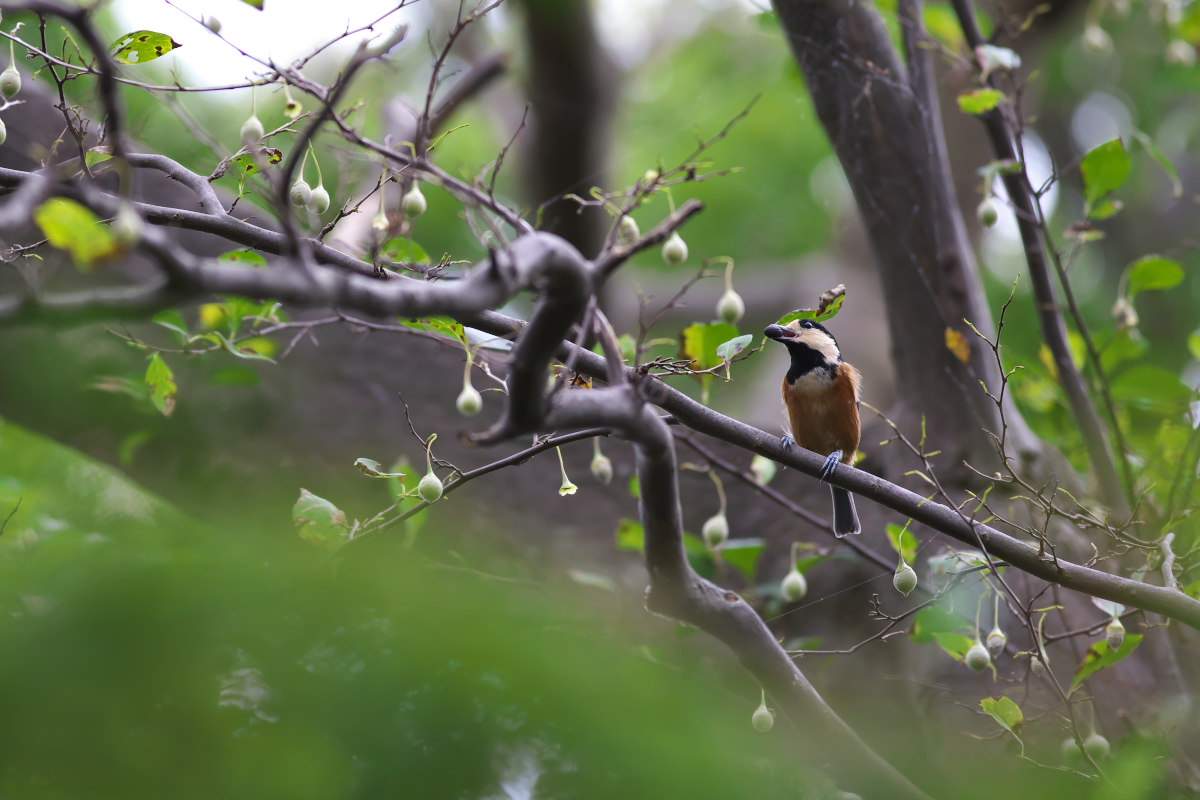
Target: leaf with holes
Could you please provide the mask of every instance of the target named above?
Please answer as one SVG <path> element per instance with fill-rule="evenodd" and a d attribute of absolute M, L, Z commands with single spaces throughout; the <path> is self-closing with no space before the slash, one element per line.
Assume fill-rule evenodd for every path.
<path fill-rule="evenodd" d="M 172 371 L 160 354 L 154 353 L 151 357 L 144 379 L 151 401 L 156 409 L 165 416 L 171 416 L 175 407 L 177 394 L 177 385 Z"/>
<path fill-rule="evenodd" d="M 274 166 L 282 161 L 282 151 L 276 148 L 259 147 L 256 155 L 245 153 L 234 158 L 233 162 L 236 167 L 235 172 L 244 178 L 256 174 L 261 171 L 257 162 L 264 162 L 268 166 Z"/>
<path fill-rule="evenodd" d="M 137 65 L 149 62 L 161 57 L 173 50 L 182 46 L 169 35 L 149 30 L 140 30 L 120 36 L 110 47 L 110 52 L 113 59 L 120 64 Z"/>

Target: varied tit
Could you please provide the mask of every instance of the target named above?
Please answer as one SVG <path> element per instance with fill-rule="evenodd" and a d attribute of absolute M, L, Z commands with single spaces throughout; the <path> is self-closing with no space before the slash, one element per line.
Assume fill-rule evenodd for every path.
<path fill-rule="evenodd" d="M 821 473 L 822 480 L 832 475 L 839 461 L 848 464 L 852 462 L 860 441 L 859 399 L 861 376 L 856 368 L 842 360 L 836 340 L 823 325 L 808 319 L 791 321 L 787 326 L 770 325 L 763 331 L 766 336 L 786 345 L 792 361 L 782 384 L 782 393 L 790 424 L 791 436 L 784 437 L 785 447 L 794 442 L 807 449 L 827 457 Z M 852 496 L 846 490 L 831 485 L 833 501 L 833 529 L 836 537 L 859 533 L 861 528 Z"/>

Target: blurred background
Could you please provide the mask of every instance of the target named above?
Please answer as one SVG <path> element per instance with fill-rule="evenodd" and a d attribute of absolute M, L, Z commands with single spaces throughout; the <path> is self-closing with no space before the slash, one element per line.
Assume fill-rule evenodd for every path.
<path fill-rule="evenodd" d="M 162 330 L 145 323 L 0 328 L 0 545 L 7 610 L 3 738 L 4 792 L 15 797 L 282 796 L 422 797 L 831 796 L 836 787 L 817 770 L 792 766 L 786 735 L 751 730 L 758 691 L 725 654 L 641 610 L 641 558 L 614 545 L 619 520 L 637 517 L 627 446 L 605 442 L 618 476 L 608 488 L 589 480 L 590 443 L 564 447 L 565 467 L 581 491 L 560 498 L 560 468 L 552 453 L 469 486 L 430 512 L 420 528 L 359 544 L 335 560 L 300 540 L 289 516 L 301 486 L 336 503 L 350 518 L 367 518 L 391 502 L 386 485 L 353 469 L 357 457 L 422 464 L 423 448 L 406 423 L 401 393 L 420 435 L 440 431 L 436 454 L 467 470 L 510 453 L 461 446 L 455 433 L 483 428 L 499 412 L 499 397 L 486 392 L 483 416 L 466 422 L 453 411 L 464 363 L 461 348 L 346 326 L 322 329 L 274 363 L 167 354 L 180 386 L 173 417 L 122 390 L 145 373 L 145 356 L 121 337 L 170 344 Z M 717 177 L 675 188 L 670 200 L 703 199 L 707 209 L 682 230 L 692 254 L 687 264 L 668 268 L 655 250 L 636 257 L 606 289 L 605 305 L 619 332 L 635 334 L 710 257 L 729 256 L 748 310 L 739 331 L 751 334 L 841 282 L 848 300 L 831 328 L 865 378 L 864 399 L 885 410 L 896 401 L 885 315 L 888 308 L 848 188 L 768 5 L 752 0 L 511 0 L 466 30 L 448 56 L 446 87 L 489 58 L 502 57 L 505 69 L 453 114 L 436 160 L 456 177 L 478 176 L 518 131 L 496 192 L 594 253 L 613 218 L 593 208 L 580 215 L 566 194 L 627 187 L 650 170 L 672 166 L 746 112 L 701 159 Z M 1091 147 L 1120 135 L 1135 159 L 1122 213 L 1097 224 L 1106 234 L 1070 262 L 1071 282 L 1092 329 L 1116 337 L 1112 310 L 1126 265 L 1148 252 L 1169 255 L 1187 268 L 1182 286 L 1138 296 L 1133 359 L 1113 375 L 1159 394 L 1126 420 L 1147 448 L 1165 435 L 1158 412 L 1200 384 L 1200 297 L 1196 245 L 1200 3 L 1047 3 L 1011 47 L 1021 54 L 1027 161 L 1035 182 L 1062 175 L 1043 199 L 1057 235 L 1082 216 L 1078 161 Z M 805 666 L 838 708 L 902 769 L 949 795 L 1075 792 L 1125 798 L 1157 796 L 1162 742 L 1134 740 L 1104 787 L 1022 761 L 971 706 L 992 685 L 942 683 L 915 644 L 895 643 L 889 655 L 827 658 Z M 386 13 L 395 3 L 213 2 L 108 3 L 96 17 L 110 41 L 136 28 L 167 32 L 183 47 L 125 76 L 148 83 L 198 88 L 240 85 Z M 953 103 L 970 74 L 963 60 L 941 59 L 939 80 L 959 199 L 977 247 L 994 312 L 1017 281 L 1004 342 L 1010 362 L 1026 367 L 1012 388 L 1032 427 L 1050 443 L 1077 451 L 1075 427 L 1040 352 L 1040 337 L 1014 222 L 1002 203 L 998 225 L 981 232 L 974 214 L 986 188 L 977 170 L 992 160 L 981 126 Z M 140 150 L 166 153 L 204 175 L 238 146 L 240 125 L 253 110 L 270 130 L 283 124 L 285 97 L 272 89 L 151 93 L 127 86 L 128 130 Z M 459 3 L 432 0 L 387 17 L 411 26 L 394 59 L 363 72 L 350 92 L 367 135 L 403 142 Z M 889 575 L 813 571 L 810 598 L 789 617 L 791 635 L 842 648 L 858 640 L 869 593 L 888 588 Z M 739 587 L 779 580 L 793 539 L 828 545 L 823 533 L 730 484 L 732 536 L 764 541 L 756 576 L 717 564 L 718 578 Z M 787 357 L 768 347 L 712 386 L 711 406 L 751 424 L 782 433 L 778 385 Z M 63 128 L 53 86 L 40 79 L 7 114 L 1 165 L 29 169 Z M 428 186 L 429 209 L 412 234 L 430 256 L 478 261 L 486 252 L 452 196 Z M 318 138 L 316 154 L 335 207 L 374 186 L 380 166 L 333 136 Z M 723 279 L 705 277 L 648 334 L 674 340 L 688 324 L 713 321 Z M 124 282 L 145 272 L 139 263 L 82 278 L 53 261 L 36 267 L 50 289 Z M 695 532 L 716 507 L 707 475 L 684 471 L 687 528 Z M 305 65 L 310 78 L 328 84 L 363 35 L 352 34 Z M 330 243 L 359 250 L 373 213 L 365 210 L 332 229 Z M 158 203 L 189 203 L 177 184 L 140 174 L 139 194 Z M 775 486 L 824 510 L 825 490 L 786 472 Z M 928 3 L 927 22 L 947 47 L 955 47 L 948 4 Z M 875 706 L 871 698 L 894 694 L 939 711 L 936 721 L 907 719 L 911 705 Z M 180 231 L 181 245 L 213 256 L 230 248 L 214 236 Z M 645 232 L 670 212 L 663 194 L 634 215 Z M 269 205 L 252 184 L 238 214 L 269 221 Z M 94 81 L 68 82 L 67 97 L 95 111 Z M 1180 191 L 1153 154 L 1132 144 L 1143 131 L 1176 170 Z M 1033 4 L 982 5 L 991 18 L 1034 13 Z M 34 39 L 30 18 L 5 14 L 3 29 Z M 0 291 L 23 285 L 20 270 L 3 268 Z M 887 514 L 863 510 L 878 542 Z M 1056 760 L 1057 734 L 1036 760 Z M 894 31 L 895 6 L 876 4 Z M 220 18 L 219 38 L 199 18 Z M 672 384 L 699 397 L 694 380 Z M 216 183 L 232 199 L 236 179 Z"/>

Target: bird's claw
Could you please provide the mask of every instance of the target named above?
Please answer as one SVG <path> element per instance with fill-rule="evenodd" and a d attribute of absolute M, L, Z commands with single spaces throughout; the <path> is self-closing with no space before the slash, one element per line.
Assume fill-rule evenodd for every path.
<path fill-rule="evenodd" d="M 784 435 L 781 439 L 781 444 L 785 450 L 790 450 L 795 443 L 795 439 L 790 435 Z"/>
<path fill-rule="evenodd" d="M 843 450 L 836 450 L 827 456 L 820 472 L 820 479 L 825 482 L 831 477 L 843 456 Z"/>

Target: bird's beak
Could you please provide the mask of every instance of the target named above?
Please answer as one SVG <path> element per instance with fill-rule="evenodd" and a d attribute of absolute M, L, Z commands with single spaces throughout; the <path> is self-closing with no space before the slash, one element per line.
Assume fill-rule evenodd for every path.
<path fill-rule="evenodd" d="M 794 338 L 792 332 L 788 329 L 782 326 L 773 324 L 766 327 L 763 332 L 766 337 L 779 341 L 786 341 Z"/>

